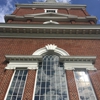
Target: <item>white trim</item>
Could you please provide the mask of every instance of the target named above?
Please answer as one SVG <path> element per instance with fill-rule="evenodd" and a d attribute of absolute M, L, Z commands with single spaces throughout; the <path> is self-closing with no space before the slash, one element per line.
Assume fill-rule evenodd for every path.
<path fill-rule="evenodd" d="M 42 56 L 37 56 L 29 55 L 25 56 L 27 55 L 5 55 L 6 61 L 10 61 L 9 62 L 5 68 L 6 69 L 10 69 L 23 68 L 32 69 L 30 70 L 38 69 L 38 61 L 39 63 L 42 59 Z"/>
<path fill-rule="evenodd" d="M 78 63 L 64 63 L 64 69 L 67 70 L 75 70 L 75 68 L 85 68 L 87 70 L 97 70 L 91 62 L 89 63 L 83 62 L 85 63 L 76 62 Z"/>
<path fill-rule="evenodd" d="M 7 65 L 5 68 L 6 69 L 12 69 L 21 68 L 25 68 L 33 70 L 38 69 L 38 62 L 11 62 L 8 64 Z"/>
<path fill-rule="evenodd" d="M 50 51 L 54 51 L 53 52 L 58 54 L 62 56 L 69 56 L 69 55 L 66 51 L 62 49 L 57 47 L 57 46 L 53 44 L 50 44 L 46 45 L 46 46 L 35 51 L 32 55 L 42 55 Z"/>
<path fill-rule="evenodd" d="M 64 61 L 64 69 L 67 70 L 74 70 L 76 68 L 86 68 L 88 70 L 97 70 L 94 66 L 96 58 L 96 56 L 60 56 L 60 59 L 63 63 Z"/>
<path fill-rule="evenodd" d="M 86 17 L 79 17 L 75 15 L 71 15 L 72 14 L 52 13 L 52 12 L 48 12 L 48 13 L 45 12 L 45 13 L 37 13 L 37 14 L 26 14 L 26 15 L 24 15 L 24 17 L 21 17 L 24 18 L 24 17 L 39 17 L 40 16 L 40 17 L 44 17 L 45 15 L 51 15 L 52 14 L 52 15 L 55 15 L 60 17 L 62 16 L 62 17 L 68 17 L 68 18 L 78 18 L 79 21 L 79 18 L 83 19 L 82 18 L 85 19 Z M 13 18 L 16 17 L 16 15 L 6 15 L 6 17 L 13 17 Z M 95 16 L 88 16 L 87 18 L 97 18 Z M 17 16 L 17 18 L 19 17 L 19 18 L 21 18 L 20 16 Z M 43 15 L 44 15 L 44 16 Z"/>
<path fill-rule="evenodd" d="M 50 20 L 50 21 L 43 22 L 43 24 L 60 24 L 58 22 Z"/>
<path fill-rule="evenodd" d="M 21 8 L 19 7 L 24 8 L 22 7 L 29 8 L 34 8 L 32 7 L 38 8 L 42 8 L 43 10 L 44 6 L 46 8 L 75 8 L 80 9 L 84 8 L 85 10 L 86 6 L 87 5 L 77 5 L 73 4 L 75 5 L 71 4 L 73 5 L 66 3 L 54 3 L 40 2 L 35 2 L 32 4 L 16 4 L 16 8 L 17 7 Z M 51 5 L 52 3 L 52 7 Z"/>
<path fill-rule="evenodd" d="M 47 12 L 47 10 L 54 10 L 55 12 L 54 13 L 57 13 L 58 9 L 44 9 L 44 11 L 45 13 L 49 13 L 49 12 Z M 53 12 L 52 12 L 53 13 Z"/>

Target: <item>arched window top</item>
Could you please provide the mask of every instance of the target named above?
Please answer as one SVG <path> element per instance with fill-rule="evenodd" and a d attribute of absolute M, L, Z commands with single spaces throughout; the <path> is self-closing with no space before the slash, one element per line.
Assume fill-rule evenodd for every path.
<path fill-rule="evenodd" d="M 53 44 L 49 44 L 44 47 L 37 50 L 32 54 L 35 55 L 43 55 L 48 53 L 49 54 L 56 54 L 62 56 L 69 56 L 69 54 L 64 50 L 60 48 Z"/>

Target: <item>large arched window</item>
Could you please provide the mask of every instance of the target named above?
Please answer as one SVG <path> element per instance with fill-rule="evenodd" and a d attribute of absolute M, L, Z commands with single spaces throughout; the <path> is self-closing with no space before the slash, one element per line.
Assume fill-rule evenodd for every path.
<path fill-rule="evenodd" d="M 67 87 L 66 76 L 65 71 L 63 65 L 63 63 L 59 62 L 59 57 L 55 55 L 45 55 L 43 58 L 42 64 L 41 62 L 39 65 L 37 76 L 36 87 L 35 91 L 35 95 L 34 100 L 68 100 L 68 94 L 67 89 L 68 91 Z"/>

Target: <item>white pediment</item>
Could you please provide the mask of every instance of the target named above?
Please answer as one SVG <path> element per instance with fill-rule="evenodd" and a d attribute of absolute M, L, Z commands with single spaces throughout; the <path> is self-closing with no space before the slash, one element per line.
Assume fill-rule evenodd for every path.
<path fill-rule="evenodd" d="M 36 17 L 34 18 L 39 17 L 64 17 L 73 18 L 77 18 L 78 16 L 66 14 L 57 13 L 53 13 L 49 12 L 51 13 L 45 13 L 33 14 L 28 14 L 23 16 L 26 17 Z"/>

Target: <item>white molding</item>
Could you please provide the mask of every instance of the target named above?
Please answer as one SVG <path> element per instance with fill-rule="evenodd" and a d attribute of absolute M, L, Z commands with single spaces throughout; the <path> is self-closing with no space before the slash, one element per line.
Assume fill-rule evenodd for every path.
<path fill-rule="evenodd" d="M 61 17 L 61 16 L 63 17 L 67 17 L 71 18 L 69 17 L 74 18 L 81 18 L 81 19 L 86 17 L 79 17 L 75 15 L 68 14 L 56 13 L 49 12 L 47 13 L 45 12 L 43 13 L 31 14 L 27 14 L 23 16 L 26 17 L 38 17 L 38 16 L 42 17 L 44 15 L 49 15 L 50 14 L 55 15 Z M 16 17 L 16 16 L 17 15 L 7 15 L 5 16 L 12 17 Z M 93 16 L 89 16 L 86 18 L 91 18 L 92 17 L 93 19 Z M 18 17 L 19 17 L 21 16 L 17 16 Z M 57 10 L 57 9 L 56 8 L 56 10 Z M 95 17 L 95 16 L 94 15 L 94 17 Z"/>
<path fill-rule="evenodd" d="M 89 40 L 94 39 L 92 40 L 96 40 L 100 39 L 100 34 L 94 34 L 88 35 L 90 34 L 75 34 L 77 33 L 73 34 L 69 34 L 70 32 L 67 34 L 68 33 L 64 34 L 63 33 L 61 34 L 62 33 L 58 34 L 54 34 L 50 33 L 52 34 L 48 33 L 44 35 L 40 33 L 41 34 L 37 33 L 31 33 L 33 34 L 25 33 L 27 34 L 19 33 L 7 33 L 9 32 L 5 33 L 2 33 L 4 32 L 0 33 L 0 37 L 3 38 L 9 38 L 18 39 L 16 38 L 23 39 L 21 38 L 26 39 L 40 39 L 38 38 L 43 39 L 80 39 L 84 40 L 82 39 L 87 40 L 88 39 Z M 49 23 L 48 25 L 50 25 Z M 54 25 L 53 23 L 52 25 Z"/>
<path fill-rule="evenodd" d="M 61 61 L 68 62 L 66 63 L 71 62 L 84 62 L 95 63 L 96 57 L 97 56 L 60 56 Z"/>
<path fill-rule="evenodd" d="M 28 62 L 41 61 L 42 57 L 43 56 L 33 55 L 35 56 L 31 55 L 5 55 L 6 60 L 10 62 Z"/>
<path fill-rule="evenodd" d="M 50 20 L 50 21 L 43 22 L 43 24 L 60 24 L 58 22 Z"/>
<path fill-rule="evenodd" d="M 34 29 L 38 29 L 36 28 L 40 29 L 38 28 L 45 29 L 67 29 L 68 30 L 69 29 L 74 30 L 72 29 L 77 30 L 88 30 L 86 29 L 91 30 L 95 30 L 93 29 L 98 30 L 100 30 L 100 25 L 40 25 L 36 24 L 38 25 L 34 24 L 16 24 L 12 23 L 14 24 L 10 23 L 12 24 L 8 23 L 10 24 L 6 23 L 0 23 L 0 28 L 2 28 L 7 29 L 5 28 L 10 29 L 8 28 L 13 29 L 13 28 L 16 29 L 20 29 L 25 28 L 23 29 L 27 28 L 25 29 L 31 29 L 29 28 Z"/>
<path fill-rule="evenodd" d="M 75 8 L 80 9 L 84 8 L 85 10 L 86 6 L 87 5 L 73 5 L 66 3 L 54 3 L 40 2 L 35 2 L 32 4 L 17 4 L 14 6 L 22 8 L 24 7 L 27 8 L 33 8 L 33 6 L 36 8 L 45 8 L 43 7 L 50 9 L 48 8 Z M 51 6 L 52 6 L 53 7 L 51 7 Z"/>
<path fill-rule="evenodd" d="M 5 55 L 6 61 L 10 61 L 9 62 L 5 68 L 6 69 L 12 69 L 21 68 L 25 68 L 33 70 L 38 69 L 38 61 L 39 63 L 42 59 L 42 56 L 38 56 L 28 55 L 27 56 L 23 55 Z"/>
<path fill-rule="evenodd" d="M 30 63 L 26 62 L 20 63 L 22 62 L 11 62 L 8 64 L 7 65 L 5 68 L 6 69 L 11 69 L 22 68 L 26 68 L 30 70 L 34 70 L 38 69 L 38 62 L 32 62 Z"/>
<path fill-rule="evenodd" d="M 49 44 L 45 46 L 47 50 L 54 50 L 58 47 L 57 46 L 53 44 Z"/>
<path fill-rule="evenodd" d="M 55 20 L 56 18 L 56 21 L 70 21 L 74 19 L 74 20 L 79 22 L 83 21 L 86 22 L 92 20 L 96 23 L 97 22 L 97 18 L 94 16 L 80 17 L 73 15 L 64 14 L 58 13 L 54 12 L 56 13 L 50 12 L 46 12 L 48 13 L 44 13 L 32 14 L 27 14 L 23 16 L 9 15 L 5 15 L 5 19 L 6 23 L 9 19 L 16 20 L 21 20 L 25 21 L 27 19 L 38 21 L 38 20 L 43 21 L 45 20 L 45 18 L 49 20 L 51 19 Z"/>
<path fill-rule="evenodd" d="M 50 44 L 46 45 L 46 46 L 35 51 L 32 55 L 42 55 L 48 52 L 49 51 L 53 51 L 53 52 L 58 54 L 62 56 L 69 56 L 69 55 L 66 51 L 62 49 L 57 47 L 57 46 L 53 44 Z"/>
<path fill-rule="evenodd" d="M 84 68 L 88 70 L 97 70 L 94 66 L 96 58 L 96 56 L 60 56 L 60 59 L 63 63 L 64 61 L 64 69 L 67 70 L 75 70 L 75 68 Z"/>
<path fill-rule="evenodd" d="M 64 69 L 67 70 L 75 70 L 75 68 L 81 68 L 79 69 L 84 68 L 87 70 L 97 70 L 92 63 L 64 63 Z"/>

